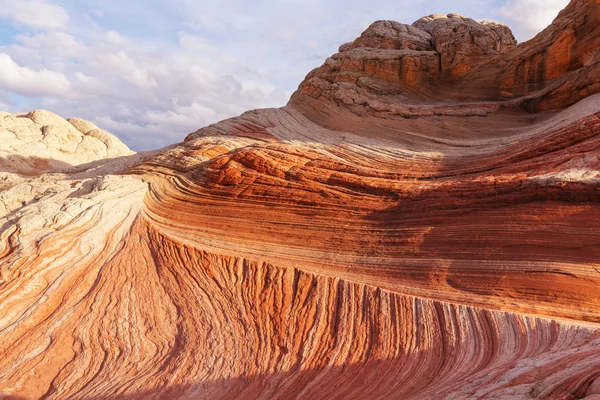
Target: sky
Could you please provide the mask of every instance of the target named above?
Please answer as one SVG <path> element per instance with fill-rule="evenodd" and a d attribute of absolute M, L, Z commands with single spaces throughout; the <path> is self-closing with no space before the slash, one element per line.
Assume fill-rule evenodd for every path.
<path fill-rule="evenodd" d="M 528 40 L 548 25 L 567 4 L 568 0 L 200 0 L 0 0 L 0 110 L 14 112 L 44 108 L 65 117 L 84 118 L 115 134 L 134 150 L 156 149 L 182 140 L 189 132 L 251 109 L 283 106 L 309 71 L 319 66 L 344 43 L 353 40 L 373 22 L 382 19 L 410 23 L 428 14 L 456 12 L 478 20 L 494 20 L 509 25 L 519 41 Z"/>

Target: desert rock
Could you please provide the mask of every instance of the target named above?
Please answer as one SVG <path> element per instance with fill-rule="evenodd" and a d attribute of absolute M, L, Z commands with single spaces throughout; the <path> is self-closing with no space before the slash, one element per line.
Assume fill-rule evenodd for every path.
<path fill-rule="evenodd" d="M 369 399 L 592 399 L 600 395 L 600 232 L 600 103 L 597 49 L 599 2 L 574 0 L 537 38 L 516 46 L 508 28 L 455 15 L 425 17 L 412 26 L 381 20 L 307 76 L 286 107 L 251 111 L 192 132 L 181 143 L 147 154 L 131 154 L 115 138 L 89 122 L 38 112 L 0 115 L 7 138 L 32 137 L 31 142 L 69 156 L 73 166 L 59 172 L 45 168 L 3 170 L 0 198 L 0 397 L 15 399 L 298 399 L 364 398 Z M 17 146 L 7 150 L 21 156 L 25 150 Z"/>
<path fill-rule="evenodd" d="M 291 104 L 313 104 L 317 107 L 322 102 L 341 104 L 358 114 L 373 113 L 407 117 L 429 114 L 431 107 L 436 105 L 438 114 L 447 113 L 448 102 L 495 102 L 500 106 L 509 108 L 520 107 L 532 111 L 558 110 L 600 91 L 598 80 L 600 60 L 600 0 L 574 0 L 566 7 L 551 25 L 530 41 L 517 45 L 509 27 L 488 21 L 478 22 L 457 14 L 427 16 L 417 21 L 411 26 L 388 21 L 378 21 L 369 28 L 351 45 L 347 45 L 307 76 L 291 99 Z M 462 113 L 468 113 L 470 109 L 463 104 Z"/>
<path fill-rule="evenodd" d="M 74 166 L 103 159 L 135 154 L 115 136 L 99 129 L 91 123 L 80 119 L 66 120 L 51 112 L 44 110 L 35 110 L 26 114 L 21 113 L 11 114 L 4 112 L 0 116 L 0 168 L 5 172 L 27 175 L 37 175 L 43 173 L 64 171 Z"/>

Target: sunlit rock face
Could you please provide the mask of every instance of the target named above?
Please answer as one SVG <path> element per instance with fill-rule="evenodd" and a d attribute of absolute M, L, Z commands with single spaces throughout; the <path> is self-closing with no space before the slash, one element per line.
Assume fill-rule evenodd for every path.
<path fill-rule="evenodd" d="M 388 21 L 377 21 L 353 42 L 340 46 L 340 52 L 332 56 L 320 67 L 311 72 L 292 97 L 292 104 L 304 103 L 319 108 L 322 102 L 334 103 L 359 113 L 399 116 L 431 114 L 431 105 L 438 104 L 437 114 L 446 113 L 447 102 L 496 102 L 506 107 L 526 107 L 532 112 L 561 109 L 600 91 L 598 79 L 600 75 L 600 0 L 572 1 L 552 24 L 532 40 L 517 45 L 509 27 L 488 21 L 479 22 L 457 14 L 427 16 L 409 25 Z M 461 113 L 469 113 L 470 109 L 463 104 Z"/>
<path fill-rule="evenodd" d="M 529 42 L 516 45 L 509 28 L 456 15 L 427 17 L 410 26 L 381 20 L 307 77 L 286 107 L 255 111 L 191 132 L 182 143 L 150 153 L 133 154 L 114 137 L 84 122 L 35 111 L 26 117 L 37 142 L 42 142 L 52 126 L 59 126 L 65 141 L 48 142 L 48 150 L 73 142 L 61 164 L 1 164 L 8 177 L 0 190 L 0 398 L 23 399 L 356 399 L 592 399 L 600 397 L 600 109 L 598 49 L 600 2 L 574 0 L 550 27 Z M 83 156 L 79 146 L 87 136 L 104 143 L 106 150 Z M 28 159 L 27 146 L 16 146 L 6 156 Z M 23 115 L 4 115 L 5 122 Z"/>
<path fill-rule="evenodd" d="M 90 122 L 77 118 L 64 119 L 51 112 L 44 110 L 36 110 L 29 113 L 12 113 L 0 112 L 0 167 L 2 171 L 32 176 L 44 173 L 68 170 L 72 166 L 79 165 L 103 159 L 127 156 L 133 154 L 117 137 L 99 128 Z"/>

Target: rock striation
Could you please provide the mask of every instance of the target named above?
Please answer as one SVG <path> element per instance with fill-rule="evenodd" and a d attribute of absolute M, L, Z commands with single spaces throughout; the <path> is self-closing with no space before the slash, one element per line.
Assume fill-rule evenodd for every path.
<path fill-rule="evenodd" d="M 36 110 L 29 113 L 10 113 L 0 112 L 0 167 L 2 171 L 27 175 L 37 175 L 49 172 L 57 172 L 69 169 L 69 167 L 104 159 L 133 155 L 132 151 L 115 136 L 99 128 L 92 123 L 78 118 L 71 118 L 66 120 L 51 112 L 44 110 Z"/>
<path fill-rule="evenodd" d="M 339 52 L 331 57 L 320 67 L 311 72 L 292 97 L 292 104 L 304 104 L 319 109 L 321 102 L 336 103 L 359 113 L 390 114 L 394 116 L 419 116 L 424 106 L 428 114 L 432 105 L 436 103 L 444 114 L 449 101 L 493 102 L 504 107 L 526 107 L 530 112 L 559 109 L 599 92 L 600 30 L 599 0 L 586 1 L 572 1 L 551 25 L 529 42 L 517 45 L 509 27 L 491 22 L 478 22 L 457 14 L 427 16 L 409 25 L 388 21 L 376 21 L 354 42 L 341 46 Z"/>
<path fill-rule="evenodd" d="M 61 155 L 64 165 L 2 164 L 15 180 L 1 188 L 0 251 L 0 399 L 246 399 L 250 398 L 483 399 L 592 399 L 600 397 L 600 232 L 600 103 L 598 65 L 600 1 L 574 0 L 545 31 L 527 43 L 517 44 L 507 26 L 477 22 L 457 14 L 428 16 L 410 25 L 380 20 L 308 76 L 285 108 L 253 110 L 189 134 L 183 142 L 151 153 L 133 154 L 110 135 L 79 119 L 64 120 L 44 111 L 4 116 L 2 128 L 17 136 L 11 122 L 22 118 L 46 150 Z M 80 145 L 88 136 L 104 144 L 105 152 L 88 152 Z M 28 156 L 26 146 L 15 146 L 8 155 Z"/>

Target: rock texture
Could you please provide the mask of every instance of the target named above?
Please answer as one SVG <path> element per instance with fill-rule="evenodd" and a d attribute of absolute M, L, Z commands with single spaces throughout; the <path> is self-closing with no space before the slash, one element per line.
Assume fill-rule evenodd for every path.
<path fill-rule="evenodd" d="M 412 26 L 379 21 L 306 78 L 285 108 L 252 111 L 189 134 L 184 142 L 155 152 L 96 161 L 56 173 L 13 171 L 20 181 L 3 187 L 0 244 L 0 399 L 201 399 L 296 398 L 435 399 L 596 398 L 600 397 L 600 232 L 600 94 L 594 94 L 600 75 L 593 74 L 599 60 L 594 55 L 581 65 L 580 56 L 594 53 L 599 25 L 590 24 L 600 13 L 600 2 L 574 0 L 549 28 L 531 41 L 516 46 L 508 28 L 455 15 L 425 17 Z M 553 64 L 549 61 L 560 36 L 574 40 Z M 87 137 L 96 129 L 79 120 L 68 120 L 72 128 Z M 538 75 L 525 76 L 516 64 L 536 66 Z M 483 77 L 491 79 L 488 87 L 467 86 Z M 566 90 L 584 84 L 582 91 Z"/>
<path fill-rule="evenodd" d="M 132 151 L 115 136 L 99 128 L 90 122 L 77 118 L 64 119 L 51 112 L 44 110 L 36 110 L 29 113 L 21 113 L 11 114 L 0 111 L 0 169 L 4 172 L 33 176 L 49 172 L 58 172 L 67 170 L 71 167 L 103 159 L 132 155 Z"/>
<path fill-rule="evenodd" d="M 322 66 L 312 71 L 292 98 L 292 104 L 303 104 L 319 109 L 322 102 L 333 103 L 349 108 L 361 115 L 365 113 L 388 114 L 395 116 L 416 116 L 430 113 L 432 105 L 437 105 L 436 113 L 447 114 L 447 102 L 493 102 L 502 107 L 524 107 L 532 111 L 539 111 L 559 109 L 600 91 L 600 85 L 597 78 L 600 74 L 600 0 L 572 1 L 550 26 L 529 42 L 517 45 L 509 28 L 498 23 L 476 21 L 456 14 L 427 16 L 409 25 L 388 21 L 377 21 L 352 43 L 345 45 Z M 463 104 L 461 113 L 467 112 Z"/>

